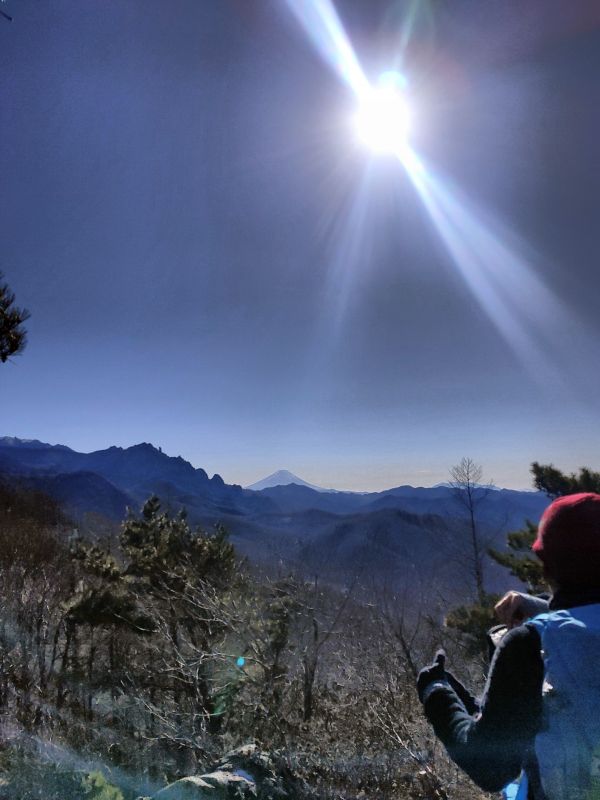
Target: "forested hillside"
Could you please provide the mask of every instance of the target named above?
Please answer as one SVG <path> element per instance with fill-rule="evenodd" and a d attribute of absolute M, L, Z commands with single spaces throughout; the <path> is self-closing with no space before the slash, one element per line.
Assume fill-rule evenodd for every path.
<path fill-rule="evenodd" d="M 281 751 L 314 790 L 324 793 L 418 796 L 441 787 L 441 780 L 456 780 L 420 718 L 413 686 L 415 669 L 442 637 L 459 656 L 460 648 L 423 610 L 419 594 L 372 596 L 368 604 L 356 582 L 338 589 L 285 572 L 269 579 L 250 576 L 222 529 L 207 533 L 192 530 L 183 517 L 164 514 L 156 498 L 146 503 L 141 515 L 127 519 L 121 528 L 118 545 L 86 542 L 79 538 L 54 502 L 42 495 L 3 487 L 0 499 L 0 578 L 3 601 L 0 635 L 0 707 L 7 797 L 35 798 L 43 785 L 46 797 L 87 796 L 81 787 L 86 776 L 97 769 L 127 797 L 148 794 L 171 779 L 196 772 L 230 747 L 253 740 L 270 752 Z"/>
<path fill-rule="evenodd" d="M 307 796 L 474 797 L 477 791 L 449 765 L 422 717 L 414 686 L 416 672 L 439 644 L 446 646 L 454 671 L 475 686 L 482 683 L 487 657 L 481 629 L 497 596 L 486 594 L 486 606 L 470 605 L 454 610 L 428 582 L 406 581 L 401 591 L 350 575 L 333 583 L 285 568 L 261 574 L 240 559 L 222 526 L 207 532 L 189 526 L 184 514 L 167 514 L 156 497 L 146 502 L 140 513 L 127 516 L 115 538 L 83 538 L 58 505 L 44 494 L 3 485 L 0 491 L 0 579 L 3 602 L 0 618 L 0 721 L 3 733 L 0 761 L 5 798 L 47 797 L 132 797 L 151 794 L 170 780 L 200 772 L 233 747 L 251 742 L 283 759 L 297 777 L 296 792 Z M 538 488 L 557 494 L 598 477 L 588 471 L 557 484 L 557 470 L 533 465 Z M 531 529 L 511 541 L 510 556 L 497 555 L 522 581 L 532 574 L 523 544 Z M 465 575 L 464 601 L 476 598 L 476 575 Z"/>

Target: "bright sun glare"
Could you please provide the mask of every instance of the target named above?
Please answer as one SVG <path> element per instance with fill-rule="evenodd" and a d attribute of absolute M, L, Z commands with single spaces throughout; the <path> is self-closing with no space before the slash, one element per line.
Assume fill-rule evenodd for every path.
<path fill-rule="evenodd" d="M 373 151 L 379 153 L 388 153 L 398 155 L 407 148 L 410 128 L 410 114 L 403 91 L 396 83 L 384 82 L 379 85 L 370 89 L 363 96 L 355 119 L 356 129 L 360 140 Z"/>

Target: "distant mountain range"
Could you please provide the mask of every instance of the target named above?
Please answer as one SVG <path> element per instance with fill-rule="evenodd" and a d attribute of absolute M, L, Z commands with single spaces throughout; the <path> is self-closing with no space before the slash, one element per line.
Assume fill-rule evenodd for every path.
<path fill-rule="evenodd" d="M 218 474 L 210 478 L 203 469 L 197 469 L 180 457 L 171 457 L 147 442 L 126 448 L 114 447 L 90 453 L 79 453 L 66 446 L 0 436 L 0 479 L 46 492 L 59 501 L 75 521 L 81 521 L 91 514 L 116 522 L 123 519 L 129 506 L 137 510 L 152 493 L 158 495 L 165 507 L 175 511 L 185 508 L 192 523 L 209 527 L 220 521 L 228 528 L 239 551 L 261 564 L 285 563 L 311 573 L 361 573 L 367 580 L 400 582 L 433 581 L 436 587 L 460 585 L 460 554 L 466 552 L 468 532 L 465 522 L 465 511 L 452 488 L 444 485 L 430 488 L 403 486 L 380 492 L 362 493 L 334 491 L 313 486 L 283 469 L 243 490 L 242 486 L 226 484 Z M 536 522 L 549 501 L 542 493 L 501 489 L 487 494 L 482 487 L 477 515 L 480 532 L 489 542 L 502 547 L 507 532 L 521 527 L 526 519 Z M 494 585 L 507 580 L 501 569 L 490 565 Z"/>

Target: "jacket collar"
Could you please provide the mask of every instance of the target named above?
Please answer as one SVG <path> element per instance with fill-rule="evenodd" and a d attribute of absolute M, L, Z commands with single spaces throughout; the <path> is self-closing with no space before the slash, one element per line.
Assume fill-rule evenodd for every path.
<path fill-rule="evenodd" d="M 593 604 L 600 604 L 600 587 L 596 587 L 585 589 L 567 589 L 565 588 L 556 590 L 551 598 L 549 606 L 550 610 L 557 610 L 566 609 Z"/>

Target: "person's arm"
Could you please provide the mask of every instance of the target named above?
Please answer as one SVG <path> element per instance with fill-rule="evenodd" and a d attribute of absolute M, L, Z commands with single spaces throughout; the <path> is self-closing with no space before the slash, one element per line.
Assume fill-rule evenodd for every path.
<path fill-rule="evenodd" d="M 447 671 L 446 674 L 447 680 L 453 690 L 469 715 L 473 716 L 480 711 L 480 705 L 477 699 L 451 672 Z"/>
<path fill-rule="evenodd" d="M 499 621 L 510 629 L 518 626 L 537 615 L 549 611 L 549 597 L 543 595 L 537 596 L 515 591 L 508 591 L 494 607 L 495 614 Z"/>
<path fill-rule="evenodd" d="M 535 629 L 525 625 L 514 629 L 508 633 L 497 648 L 481 703 L 481 713 L 472 717 L 450 685 L 439 685 L 425 699 L 424 710 L 438 737 L 443 743 L 452 759 L 483 789 L 490 792 L 499 791 L 520 773 L 524 757 L 540 727 L 542 703 L 543 664 L 540 651 L 541 645 L 539 635 Z"/>

